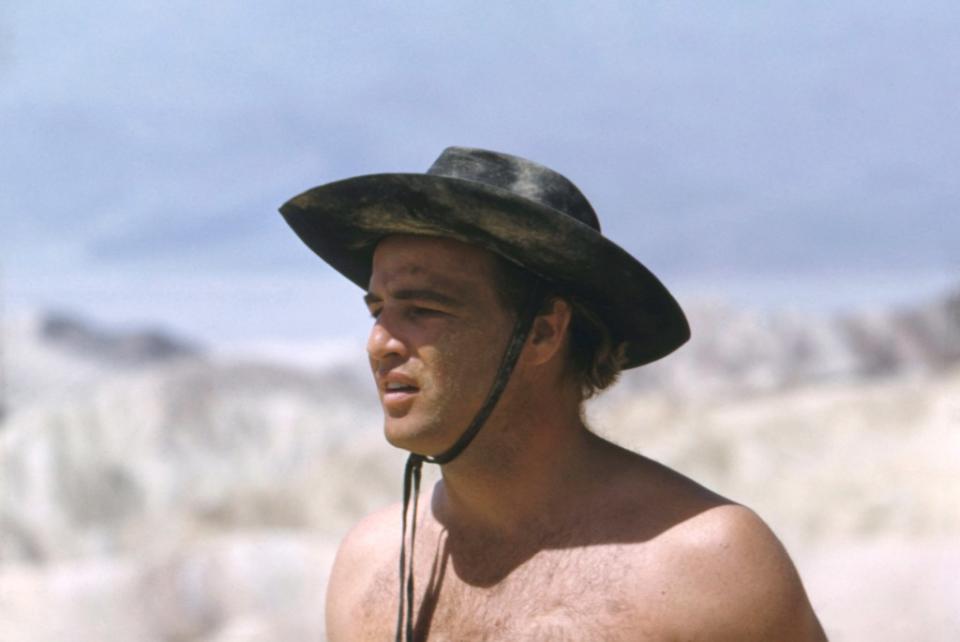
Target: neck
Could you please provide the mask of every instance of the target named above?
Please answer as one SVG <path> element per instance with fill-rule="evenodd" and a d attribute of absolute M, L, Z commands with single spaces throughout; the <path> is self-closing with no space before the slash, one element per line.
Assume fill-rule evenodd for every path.
<path fill-rule="evenodd" d="M 493 536 L 507 538 L 528 534 L 533 530 L 556 528 L 558 520 L 569 516 L 571 504 L 587 496 L 616 447 L 589 432 L 582 421 L 579 400 L 573 395 L 539 395 L 529 390 L 521 394 L 512 394 L 499 405 L 472 444 L 458 458 L 441 467 L 443 479 L 435 504 L 438 519 L 449 528 L 464 527 Z"/>

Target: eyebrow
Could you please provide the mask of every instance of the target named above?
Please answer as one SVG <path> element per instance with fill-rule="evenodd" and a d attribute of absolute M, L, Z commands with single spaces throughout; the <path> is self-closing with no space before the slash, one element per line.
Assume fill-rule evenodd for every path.
<path fill-rule="evenodd" d="M 401 289 L 391 294 L 392 298 L 400 300 L 418 300 L 434 302 L 445 306 L 454 307 L 461 307 L 460 301 L 452 297 L 434 290 L 433 289 Z M 370 292 L 368 292 L 363 298 L 368 307 L 373 304 L 382 302 L 382 298 Z"/>

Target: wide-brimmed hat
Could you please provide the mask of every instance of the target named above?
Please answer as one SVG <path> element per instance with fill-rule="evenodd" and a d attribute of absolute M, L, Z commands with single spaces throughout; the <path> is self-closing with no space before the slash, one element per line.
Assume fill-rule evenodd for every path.
<path fill-rule="evenodd" d="M 390 173 L 358 176 L 313 188 L 289 200 L 279 210 L 305 244 L 342 274 L 365 290 L 370 282 L 373 252 L 378 242 L 387 235 L 404 234 L 448 237 L 487 249 L 541 277 L 558 290 L 570 294 L 587 304 L 608 326 L 616 340 L 626 342 L 626 369 L 659 359 L 682 345 L 690 336 L 689 326 L 679 304 L 659 280 L 634 257 L 601 234 L 598 220 L 591 205 L 575 185 L 559 173 L 531 161 L 503 153 L 450 146 L 425 173 Z"/>

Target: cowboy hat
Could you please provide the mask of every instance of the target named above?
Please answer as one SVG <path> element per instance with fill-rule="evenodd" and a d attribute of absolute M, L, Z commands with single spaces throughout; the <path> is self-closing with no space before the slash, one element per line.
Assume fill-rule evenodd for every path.
<path fill-rule="evenodd" d="M 374 248 L 381 239 L 393 233 L 450 237 L 491 251 L 543 278 L 560 292 L 569 293 L 587 304 L 608 326 L 615 340 L 626 342 L 624 368 L 640 366 L 663 357 L 682 345 L 690 336 L 689 326 L 677 301 L 645 266 L 603 235 L 593 208 L 575 185 L 559 173 L 531 161 L 503 153 L 451 146 L 445 150 L 426 173 L 392 173 L 357 176 L 316 187 L 288 200 L 279 211 L 305 244 L 342 274 L 365 290 L 369 286 Z"/>

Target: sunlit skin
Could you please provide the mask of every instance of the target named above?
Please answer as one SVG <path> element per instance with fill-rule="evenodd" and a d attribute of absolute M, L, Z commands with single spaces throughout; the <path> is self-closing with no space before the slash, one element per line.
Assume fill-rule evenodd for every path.
<path fill-rule="evenodd" d="M 792 563 L 776 537 L 753 512 L 719 496 L 666 467 L 599 438 L 584 425 L 579 387 L 567 368 L 571 307 L 562 298 L 553 298 L 540 310 L 503 397 L 475 440 L 457 459 L 441 467 L 442 479 L 420 498 L 415 565 L 416 592 L 414 607 L 417 640 L 603 641 L 704 640 L 811 642 L 825 639 Z M 385 437 L 395 446 L 423 454 L 440 454 L 456 441 L 485 399 L 515 321 L 494 290 L 494 259 L 486 251 L 448 239 L 391 235 L 377 246 L 366 302 L 374 318 L 367 349 L 384 412 Z M 339 549 L 327 593 L 327 635 L 330 642 L 357 642 L 393 639 L 398 601 L 397 568 L 401 506 L 397 504 L 367 517 L 351 531 Z"/>

